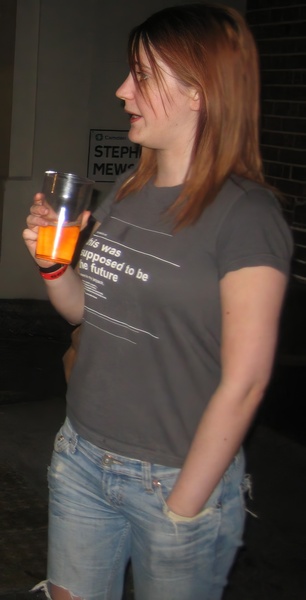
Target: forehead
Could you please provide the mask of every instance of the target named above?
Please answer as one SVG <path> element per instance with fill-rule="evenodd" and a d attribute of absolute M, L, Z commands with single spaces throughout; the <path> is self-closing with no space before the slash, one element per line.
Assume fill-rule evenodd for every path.
<path fill-rule="evenodd" d="M 160 64 L 160 60 L 156 52 L 151 46 L 148 51 L 147 51 L 142 42 L 140 42 L 139 46 L 134 53 L 134 55 L 132 58 L 134 64 L 140 64 L 149 68 L 155 68 Z"/>
<path fill-rule="evenodd" d="M 137 53 L 134 57 L 134 61 L 133 68 L 144 68 L 148 71 L 153 72 L 158 78 L 163 79 L 167 76 L 177 80 L 177 77 L 171 68 L 158 54 L 151 45 L 150 49 L 148 53 L 145 48 L 141 42 Z"/>

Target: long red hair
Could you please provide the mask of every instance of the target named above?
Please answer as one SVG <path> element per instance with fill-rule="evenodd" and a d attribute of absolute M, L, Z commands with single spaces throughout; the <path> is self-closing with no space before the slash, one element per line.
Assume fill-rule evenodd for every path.
<path fill-rule="evenodd" d="M 207 205 L 213 201 L 225 180 L 233 173 L 264 184 L 262 161 L 259 146 L 259 70 L 257 49 L 252 35 L 242 15 L 234 9 L 220 5 L 199 3 L 167 8 L 156 13 L 131 31 L 128 44 L 128 55 L 131 72 L 137 84 L 136 67 L 140 62 L 140 48 L 144 49 L 151 68 L 160 86 L 162 86 L 162 76 L 156 63 L 156 55 L 168 65 L 182 84 L 194 88 L 200 96 L 201 106 L 190 166 L 181 193 L 171 208 L 175 215 L 176 229 L 195 222 Z M 156 151 L 144 147 L 137 168 L 121 187 L 117 196 L 119 200 L 131 192 L 139 190 L 156 174 Z"/>

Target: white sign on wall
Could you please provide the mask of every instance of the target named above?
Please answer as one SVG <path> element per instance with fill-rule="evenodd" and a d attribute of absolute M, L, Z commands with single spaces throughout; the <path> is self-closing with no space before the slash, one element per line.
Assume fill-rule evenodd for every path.
<path fill-rule="evenodd" d="M 114 130 L 90 129 L 87 177 L 95 181 L 103 183 L 110 183 L 115 181 L 118 175 L 135 166 L 137 161 L 140 156 L 140 147 L 132 143 L 128 138 L 128 131 L 124 130 Z"/>

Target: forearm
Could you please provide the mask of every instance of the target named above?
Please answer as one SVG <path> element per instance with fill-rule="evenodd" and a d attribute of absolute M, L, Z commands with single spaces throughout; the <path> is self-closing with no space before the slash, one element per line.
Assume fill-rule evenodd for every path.
<path fill-rule="evenodd" d="M 277 337 L 279 317 L 286 285 L 286 278 L 281 272 L 269 267 L 251 267 L 228 273 L 220 282 L 222 314 L 221 367 L 222 377 L 221 382 L 203 415 L 196 432 L 180 476 L 168 500 L 170 510 L 186 516 L 193 516 L 199 512 L 213 491 L 237 452 L 246 434 L 270 378 Z"/>
<path fill-rule="evenodd" d="M 84 306 L 84 290 L 82 281 L 79 275 L 69 266 L 63 275 L 57 279 L 51 280 L 45 280 L 46 288 L 50 301 L 59 314 L 72 324 L 79 324 L 83 318 Z"/>
<path fill-rule="evenodd" d="M 233 392 L 219 386 L 201 420 L 179 477 L 167 501 L 169 508 L 174 512 L 181 515 L 191 517 L 199 513 L 235 456 L 242 443 L 262 396 L 262 391 L 252 389 L 243 397 L 233 397 Z"/>

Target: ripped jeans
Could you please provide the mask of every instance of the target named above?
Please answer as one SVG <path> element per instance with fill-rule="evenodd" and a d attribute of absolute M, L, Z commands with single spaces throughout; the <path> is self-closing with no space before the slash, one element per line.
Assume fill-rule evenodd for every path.
<path fill-rule="evenodd" d="M 130 558 L 132 562 L 135 600 L 220 600 L 229 571 L 241 542 L 245 516 L 243 492 L 244 470 L 243 451 L 239 452 L 200 513 L 194 518 L 178 517 L 167 508 L 166 500 L 179 474 L 179 469 L 152 464 L 120 456 L 100 449 L 78 436 L 67 419 L 56 437 L 52 460 L 48 475 L 50 492 L 49 517 L 48 581 L 69 591 L 71 596 L 87 600 L 122 600 L 125 569 Z"/>

